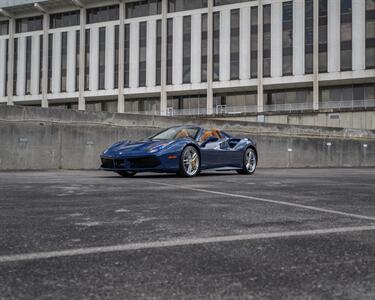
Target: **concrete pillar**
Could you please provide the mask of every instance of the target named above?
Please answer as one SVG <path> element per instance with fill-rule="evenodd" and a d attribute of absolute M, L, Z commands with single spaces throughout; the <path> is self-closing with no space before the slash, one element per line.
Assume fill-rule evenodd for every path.
<path fill-rule="evenodd" d="M 314 0 L 313 5 L 314 5 L 313 16 L 313 35 L 314 33 L 313 42 L 313 109 L 318 111 L 319 107 L 319 0 Z"/>
<path fill-rule="evenodd" d="M 220 45 L 220 67 L 219 71 L 220 75 L 220 81 L 230 81 L 230 49 L 231 25 L 230 27 L 231 14 L 230 10 L 224 10 L 220 12 L 220 37 L 219 41 Z"/>
<path fill-rule="evenodd" d="M 76 86 L 75 88 L 76 76 L 76 67 L 75 63 L 71 63 L 76 61 L 76 32 L 75 30 L 73 31 L 69 31 L 67 34 L 67 79 L 66 88 L 67 92 L 71 92 L 69 93 L 75 92 Z"/>
<path fill-rule="evenodd" d="M 328 72 L 340 72 L 340 0 L 329 0 L 328 3 Z"/>
<path fill-rule="evenodd" d="M 17 69 L 17 89 L 16 87 L 17 96 L 24 96 L 25 94 L 25 87 L 26 81 L 25 83 L 26 75 L 26 36 L 22 36 L 18 38 L 18 62 L 16 67 Z"/>
<path fill-rule="evenodd" d="M 40 36 L 38 35 L 33 35 L 32 38 L 32 49 L 31 58 L 32 56 L 31 63 L 31 94 L 34 95 L 39 95 L 39 81 L 42 80 L 38 77 L 40 77 L 39 73 L 40 67 L 40 61 L 39 63 L 40 57 Z"/>
<path fill-rule="evenodd" d="M 139 22 L 134 22 L 130 24 L 130 41 L 129 62 L 129 87 L 132 88 L 137 88 L 139 84 Z"/>
<path fill-rule="evenodd" d="M 352 26 L 352 41 L 353 43 L 352 52 L 353 70 L 364 70 L 366 67 L 366 34 L 366 5 L 365 0 L 353 0 L 352 3 L 352 21 L 353 19 Z"/>
<path fill-rule="evenodd" d="M 293 58 L 293 75 L 303 75 L 305 70 L 305 25 L 304 27 L 305 21 L 305 1 L 300 1 L 296 0 L 298 1 L 293 1 Z"/>
<path fill-rule="evenodd" d="M 125 23 L 124 25 L 125 17 L 125 5 L 123 1 L 121 1 L 119 7 L 120 11 L 119 12 L 119 20 L 120 18 L 119 25 L 119 62 L 118 73 L 119 71 L 118 78 L 118 106 L 117 111 L 120 113 L 124 113 L 125 109 L 124 86 L 124 52 L 125 46 L 124 48 L 125 37 L 124 39 L 125 31 Z"/>
<path fill-rule="evenodd" d="M 156 20 L 149 20 L 147 23 L 147 37 L 146 58 L 146 85 L 147 87 L 151 87 L 155 86 L 156 78 Z"/>
<path fill-rule="evenodd" d="M 258 9 L 258 52 L 257 59 L 258 63 L 257 70 L 258 75 L 257 94 L 257 109 L 258 113 L 263 113 L 264 109 L 263 88 L 263 5 L 262 0 L 259 0 Z"/>
<path fill-rule="evenodd" d="M 207 39 L 208 43 L 207 48 L 207 103 L 207 115 L 212 115 L 213 113 L 213 1 L 208 1 L 208 5 L 207 26 Z"/>
<path fill-rule="evenodd" d="M 92 91 L 97 91 L 99 87 L 99 81 L 98 83 L 99 77 L 99 29 L 98 27 L 94 27 L 90 29 L 90 60 L 89 81 L 89 90 Z"/>
<path fill-rule="evenodd" d="M 202 18 L 201 14 L 196 14 L 191 16 L 191 30 L 193 34 L 192 33 L 191 40 L 191 82 L 194 83 L 200 83 L 201 81 L 201 37 L 202 39 L 201 31 L 202 33 L 201 26 L 201 22 Z"/>
<path fill-rule="evenodd" d="M 6 53 L 7 41 L 4 39 L 0 39 L 0 97 L 4 97 L 6 93 L 5 92 L 6 88 L 6 84 L 5 80 L 6 76 Z"/>
<path fill-rule="evenodd" d="M 174 85 L 181 85 L 182 83 L 183 71 L 182 73 L 183 63 L 183 17 L 181 16 L 175 16 L 173 19 L 173 62 L 172 81 Z"/>
<path fill-rule="evenodd" d="M 250 7 L 245 7 L 240 9 L 240 50 L 239 77 L 242 81 L 250 78 Z"/>
<path fill-rule="evenodd" d="M 79 93 L 78 104 L 78 110 L 85 110 L 85 99 L 84 95 L 85 87 L 85 50 L 86 46 L 85 40 L 85 36 L 86 14 L 86 9 L 81 7 L 80 12 L 80 47 L 79 52 L 80 50 L 79 57 L 79 85 L 78 89 Z"/>
<path fill-rule="evenodd" d="M 167 64 L 167 21 L 166 17 L 168 9 L 168 4 L 167 0 L 162 0 L 162 8 L 161 39 L 161 82 L 160 105 L 160 111 L 161 115 L 166 115 L 167 113 L 167 97 L 166 86 Z"/>
<path fill-rule="evenodd" d="M 8 105 L 13 105 L 13 90 L 14 64 L 14 44 L 15 24 L 15 20 L 16 19 L 12 18 L 9 21 L 9 32 L 8 53 L 8 76 L 7 89 L 7 93 L 8 97 L 7 102 Z"/>
<path fill-rule="evenodd" d="M 52 94 L 56 94 L 60 93 L 61 89 L 61 60 L 62 38 L 62 33 L 60 32 L 55 32 L 53 35 L 53 49 L 52 53 L 53 57 L 52 62 Z"/>
<path fill-rule="evenodd" d="M 49 48 L 48 41 L 49 19 L 50 19 L 49 14 L 44 14 L 43 19 L 43 45 L 42 66 L 42 93 L 41 106 L 44 107 L 48 107 L 48 46 Z"/>
<path fill-rule="evenodd" d="M 114 88 L 114 67 L 115 61 L 114 57 L 115 51 L 114 47 L 115 41 L 115 27 L 114 25 L 110 25 L 106 27 L 106 33 L 105 37 L 106 41 L 105 52 L 106 53 L 105 58 L 105 89 L 108 90 L 113 90 Z"/>

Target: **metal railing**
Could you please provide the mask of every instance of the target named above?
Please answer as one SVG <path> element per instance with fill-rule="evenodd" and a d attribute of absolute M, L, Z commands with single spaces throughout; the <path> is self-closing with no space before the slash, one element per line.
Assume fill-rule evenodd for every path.
<path fill-rule="evenodd" d="M 205 108 L 200 108 L 182 109 L 178 109 L 168 108 L 166 112 L 166 115 L 169 116 L 193 116 L 206 115 L 207 113 L 207 109 Z"/>
<path fill-rule="evenodd" d="M 207 108 L 175 109 L 169 106 L 165 112 L 155 111 L 128 112 L 128 113 L 144 115 L 156 115 L 179 116 L 202 116 L 207 115 Z M 319 102 L 319 108 L 324 109 L 331 108 L 335 109 L 346 108 L 362 108 L 375 107 L 375 99 L 371 100 L 361 100 L 339 101 L 335 101 Z M 289 104 L 282 104 L 264 105 L 263 108 L 264 112 L 287 112 L 307 110 L 313 110 L 313 103 L 291 103 Z M 257 105 L 239 106 L 217 105 L 214 109 L 214 115 L 233 115 L 247 113 L 257 113 Z"/>
<path fill-rule="evenodd" d="M 125 112 L 129 114 L 145 115 L 160 115 L 161 113 L 162 112 L 158 111 L 152 110 L 154 111 L 133 111 Z"/>
<path fill-rule="evenodd" d="M 339 108 L 337 109 L 344 108 L 361 108 L 374 107 L 375 105 L 375 99 L 371 99 L 373 100 L 358 100 L 338 101 L 334 101 L 320 102 L 319 105 L 320 108 Z"/>
<path fill-rule="evenodd" d="M 291 103 L 287 104 L 278 104 L 268 105 L 264 105 L 264 111 L 267 112 L 279 112 L 292 111 L 305 110 L 309 110 L 313 109 L 313 103 Z"/>
<path fill-rule="evenodd" d="M 233 106 L 223 105 L 220 105 L 216 106 L 216 111 L 215 111 L 217 115 L 224 115 L 222 114 L 228 115 L 232 115 L 246 113 L 256 113 L 257 111 L 257 105 L 241 106 Z"/>

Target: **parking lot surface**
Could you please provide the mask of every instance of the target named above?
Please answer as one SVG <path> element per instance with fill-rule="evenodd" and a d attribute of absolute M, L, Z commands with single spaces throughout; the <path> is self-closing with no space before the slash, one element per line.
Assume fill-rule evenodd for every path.
<path fill-rule="evenodd" d="M 194 178 L 180 178 L 172 175 L 144 174 L 124 179 L 112 173 L 89 171 L 0 172 L 0 299 L 144 299 L 333 299 L 375 299 L 375 169 L 259 169 L 254 176 L 237 175 L 233 172 L 206 172 Z"/>

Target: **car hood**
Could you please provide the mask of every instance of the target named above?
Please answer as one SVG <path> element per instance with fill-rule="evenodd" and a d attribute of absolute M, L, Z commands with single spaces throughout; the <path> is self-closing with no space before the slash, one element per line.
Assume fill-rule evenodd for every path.
<path fill-rule="evenodd" d="M 124 155 L 144 153 L 149 153 L 149 150 L 159 145 L 173 142 L 173 140 L 165 141 L 167 140 L 159 141 L 148 140 L 144 140 L 142 141 L 124 141 L 118 142 L 109 147 L 106 151 L 103 152 L 103 155 L 114 156 Z"/>

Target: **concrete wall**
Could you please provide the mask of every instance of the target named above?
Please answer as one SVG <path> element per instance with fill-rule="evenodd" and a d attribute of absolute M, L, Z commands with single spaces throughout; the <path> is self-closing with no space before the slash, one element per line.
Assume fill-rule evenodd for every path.
<path fill-rule="evenodd" d="M 309 113 L 305 112 L 303 114 L 293 113 L 274 113 L 266 114 L 264 117 L 266 123 L 288 124 L 293 125 L 321 126 L 328 127 L 352 128 L 359 129 L 375 130 L 375 110 L 369 110 L 367 111 L 348 111 L 344 112 L 340 111 L 313 112 Z M 247 116 L 229 116 L 217 118 L 223 120 L 237 120 L 254 122 L 258 119 L 256 115 L 251 115 Z"/>
<path fill-rule="evenodd" d="M 99 155 L 108 145 L 118 140 L 125 139 L 137 140 L 146 137 L 163 128 L 179 124 L 197 124 L 208 128 L 215 127 L 221 128 L 236 135 L 253 137 L 258 143 L 260 158 L 260 167 L 375 167 L 375 131 L 370 131 L 271 124 L 265 124 L 235 121 L 203 119 L 155 117 L 120 114 L 82 112 L 58 109 L 47 109 L 28 107 L 22 107 L 0 106 L 0 170 L 16 169 L 20 170 L 35 169 L 95 169 L 99 167 Z"/>

